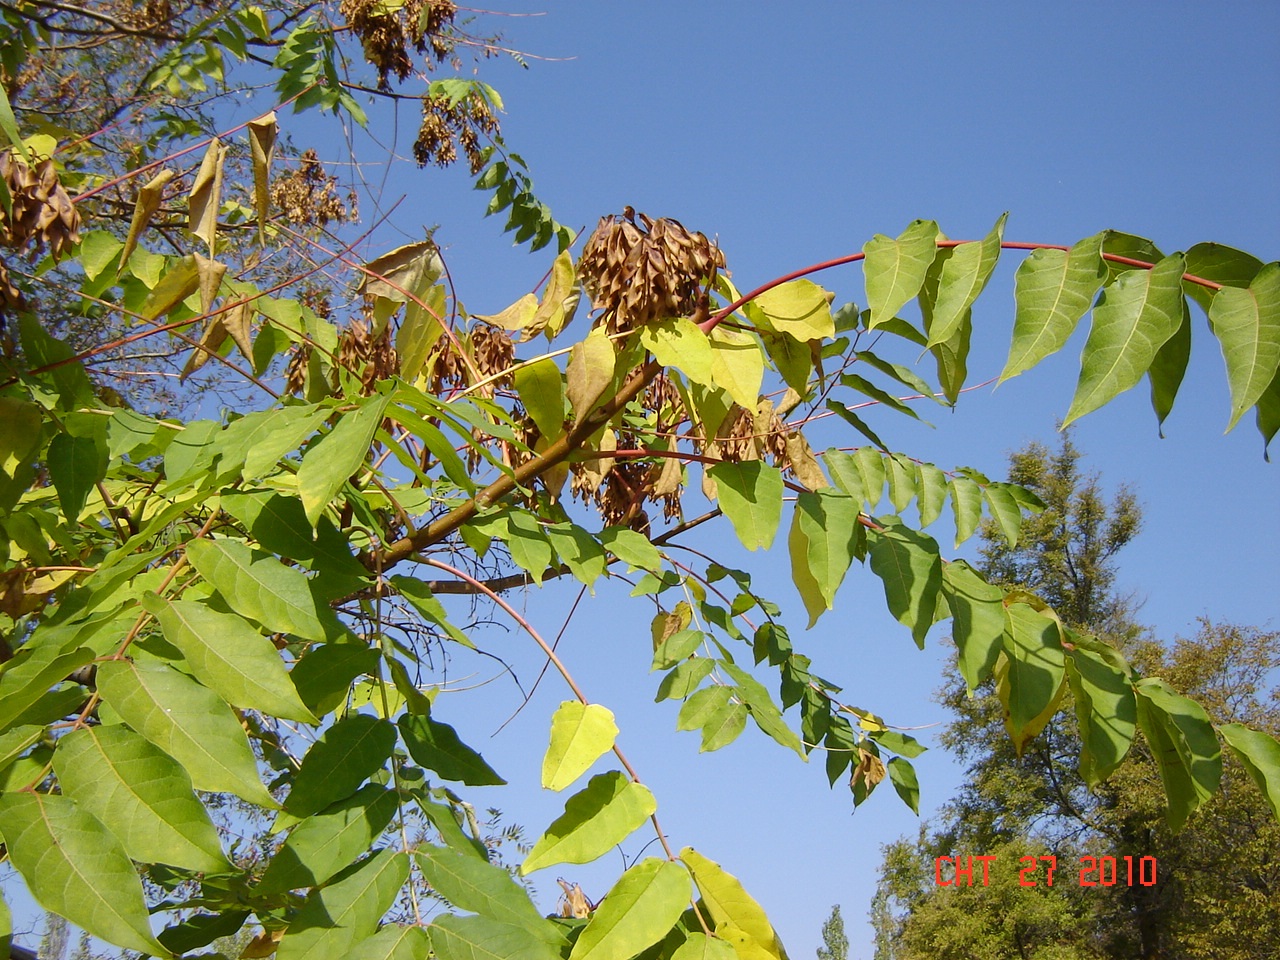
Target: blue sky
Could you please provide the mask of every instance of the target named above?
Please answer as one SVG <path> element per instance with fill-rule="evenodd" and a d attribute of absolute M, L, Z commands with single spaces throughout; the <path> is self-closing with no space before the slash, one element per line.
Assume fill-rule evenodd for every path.
<path fill-rule="evenodd" d="M 502 59 L 480 65 L 506 101 L 505 138 L 530 163 L 538 192 L 563 223 L 588 227 L 627 204 L 717 237 L 742 290 L 802 266 L 858 250 L 875 232 L 897 235 L 913 218 L 934 218 L 952 238 L 980 238 L 1008 210 L 1007 239 L 1068 244 L 1108 227 L 1149 237 L 1168 252 L 1213 239 L 1273 260 L 1280 256 L 1280 8 L 1258 3 L 1008 3 L 512 2 L 505 10 L 546 15 L 496 20 L 511 45 L 531 55 L 528 71 Z M 886 787 L 854 815 L 847 789 L 828 790 L 820 762 L 806 766 L 752 730 L 722 752 L 699 756 L 697 735 L 675 733 L 675 704 L 653 705 L 647 606 L 606 586 L 577 613 L 559 648 L 589 697 L 615 709 L 625 751 L 659 800 L 659 815 L 676 849 L 690 843 L 737 875 L 767 909 L 794 960 L 811 958 L 830 905 L 842 904 L 854 960 L 873 955 L 866 919 L 882 844 L 915 831 L 919 822 Z M 1160 441 L 1143 385 L 1079 423 L 1073 437 L 1108 484 L 1131 483 L 1145 506 L 1147 531 L 1122 555 L 1121 586 L 1146 600 L 1141 616 L 1166 638 L 1193 633 L 1198 615 L 1276 627 L 1280 545 L 1279 465 L 1265 465 L 1251 415 L 1224 438 L 1229 407 L 1221 360 L 1197 312 L 1192 368 Z M 436 225 L 461 297 L 472 313 L 494 313 L 536 285 L 551 259 L 513 248 L 462 171 L 417 171 L 409 157 L 418 117 L 410 105 L 372 112 L 371 139 L 354 139 L 364 178 L 388 204 L 405 198 L 365 251 L 369 258 Z M 718 539 L 702 539 L 730 563 L 755 571 L 762 591 L 784 607 L 798 648 L 855 703 L 912 727 L 947 719 L 929 697 L 941 681 L 944 649 L 935 630 L 924 654 L 886 613 L 879 582 L 865 569 L 852 570 L 833 611 L 806 633 L 784 556 L 746 555 L 725 528 Z M 890 446 L 949 468 L 967 464 L 999 477 L 1007 454 L 1032 438 L 1049 441 L 1071 398 L 1084 328 L 1060 355 L 1000 388 L 967 393 L 954 412 L 931 411 L 932 430 L 890 413 L 868 415 Z M 473 792 L 536 834 L 562 810 L 563 797 L 534 792 L 550 713 L 568 692 L 550 675 L 517 721 L 489 737 L 521 700 L 513 684 L 500 679 L 468 698 L 443 697 L 437 710 L 515 786 Z M 998 375 L 1009 340 L 1015 255 L 1009 252 L 977 309 L 971 382 Z M 555 636 L 577 588 L 557 584 L 512 598 L 548 637 Z M 535 875 L 544 908 L 553 907 L 558 874 L 600 897 L 623 865 L 612 855 L 596 866 Z M 953 793 L 961 773 L 936 749 L 917 760 L 925 815 Z M 541 665 L 528 639 L 496 627 L 481 642 L 511 661 L 526 689 Z M 282 129 L 329 161 L 348 159 L 328 125 L 282 113 Z M 846 301 L 865 302 L 860 270 L 849 266 L 814 278 Z M 648 837 L 625 847 L 635 857 Z"/>
<path fill-rule="evenodd" d="M 1271 260 L 1280 256 L 1280 42 L 1280 11 L 1264 4 L 1008 3 L 595 3 L 507 4 L 507 10 L 547 15 L 501 21 L 512 45 L 535 56 L 527 71 L 494 60 L 481 69 L 506 100 L 505 136 L 531 165 L 539 194 L 563 222 L 584 227 L 628 204 L 718 237 L 740 289 L 804 265 L 855 251 L 875 232 L 897 235 L 914 217 L 933 218 L 952 238 L 978 238 L 1007 209 L 1006 239 L 1068 244 L 1107 227 L 1150 237 L 1168 253 L 1211 239 Z M 657 680 L 648 676 L 648 609 L 604 590 L 576 616 L 560 648 L 589 695 L 618 712 L 622 744 L 659 799 L 659 815 L 677 847 L 689 842 L 739 875 L 770 913 L 793 958 L 812 957 L 829 906 L 842 904 L 854 958 L 871 958 L 871 933 L 865 919 L 883 843 L 916 829 L 918 820 L 886 789 L 852 816 L 848 793 L 752 732 L 720 753 L 698 757 L 696 735 L 674 733 L 675 707 L 650 703 Z M 1224 438 L 1228 403 L 1220 356 L 1197 312 L 1192 368 L 1160 441 L 1144 384 L 1078 424 L 1073 437 L 1109 485 L 1132 484 L 1146 510 L 1146 531 L 1122 555 L 1121 586 L 1145 600 L 1141 616 L 1165 638 L 1193 633 L 1198 615 L 1275 627 L 1280 521 L 1276 466 L 1265 465 L 1251 415 Z M 941 681 L 942 646 L 934 635 L 923 655 L 885 614 L 878 581 L 855 568 L 830 614 L 795 641 L 824 675 L 845 685 L 847 699 L 909 726 L 946 720 L 929 696 Z M 954 413 L 932 414 L 933 431 L 886 412 L 873 420 L 889 445 L 948 467 L 964 464 L 1001 476 L 1007 453 L 1033 438 L 1049 441 L 1071 398 L 1084 326 L 1063 352 L 1027 375 L 965 396 Z M 509 247 L 460 172 L 419 174 L 405 159 L 392 163 L 385 197 L 407 196 L 395 218 L 408 233 L 435 222 L 463 298 L 474 313 L 494 313 L 534 286 L 548 262 Z M 565 693 L 548 677 L 528 710 L 484 749 L 512 783 L 536 779 L 547 715 Z M 1011 326 L 1013 254 L 1008 253 L 977 310 L 972 383 L 999 373 Z M 754 572 L 795 623 L 802 612 L 781 558 L 747 555 L 722 536 L 716 549 Z M 938 750 L 919 759 L 924 813 L 948 799 L 961 775 Z M 533 831 L 560 811 L 561 799 L 515 793 L 492 800 Z M 560 584 L 520 599 L 547 634 L 555 634 L 573 593 Z M 845 300 L 865 301 L 859 269 L 849 266 L 814 278 Z M 600 867 L 562 872 L 598 897 L 622 864 L 607 857 Z M 491 639 L 527 678 L 538 662 L 515 633 Z M 497 682 L 483 694 L 504 717 L 515 705 L 511 685 Z M 396 147 L 406 157 L 417 123 L 403 107 Z M 478 744 L 496 723 L 459 719 Z M 539 881 L 548 908 L 556 890 L 549 877 Z"/>

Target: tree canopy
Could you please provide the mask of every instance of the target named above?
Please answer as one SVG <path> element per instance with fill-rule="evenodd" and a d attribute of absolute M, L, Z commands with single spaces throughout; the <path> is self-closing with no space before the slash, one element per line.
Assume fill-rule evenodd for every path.
<path fill-rule="evenodd" d="M 1151 241 L 1106 229 L 1071 245 L 1006 243 L 1002 215 L 981 240 L 955 241 L 929 220 L 741 291 L 708 234 L 626 207 L 579 238 L 537 198 L 526 164 L 500 135 L 501 94 L 463 69 L 463 56 L 503 52 L 451 2 L 54 4 L 1 5 L 0 293 L 7 338 L 0 389 L 0 520 L 6 532 L 0 616 L 0 826 L 5 856 L 38 903 L 107 942 L 148 955 L 187 955 L 243 930 L 254 934 L 246 956 L 496 958 L 786 960 L 764 909 L 721 862 L 664 834 L 655 797 L 620 746 L 626 735 L 506 592 L 570 582 L 648 607 L 659 699 L 681 700 L 677 725 L 716 751 L 752 728 L 847 785 L 859 805 L 885 780 L 916 810 L 918 742 L 884 716 L 848 702 L 790 636 L 827 614 L 855 560 L 882 584 L 886 607 L 919 646 L 933 625 L 948 620 L 968 689 L 994 680 L 1014 751 L 1023 752 L 1072 693 L 1085 783 L 1095 789 L 1119 772 L 1139 729 L 1152 746 L 1173 830 L 1218 792 L 1224 746 L 1280 809 L 1280 746 L 1269 732 L 1223 721 L 1096 635 L 1059 598 L 983 576 L 923 531 L 949 512 L 959 547 L 987 520 L 1015 545 L 1047 504 L 1030 483 L 993 480 L 974 467 L 932 464 L 886 445 L 863 411 L 870 404 L 916 419 L 923 405 L 954 406 L 967 384 L 973 308 L 1006 250 L 1023 250 L 1005 379 L 1025 374 L 1061 347 L 1087 313 L 1091 323 L 1068 423 L 1148 379 L 1158 421 L 1170 412 L 1192 349 L 1223 351 L 1233 426 L 1249 413 L 1267 444 L 1280 425 L 1280 266 L 1210 241 L 1167 255 Z M 296 113 L 328 114 L 335 125 L 368 122 L 356 94 L 412 99 L 422 116 L 412 152 L 419 165 L 464 163 L 515 239 L 547 262 L 541 286 L 494 315 L 469 314 L 432 233 L 369 257 L 325 227 L 356 215 L 314 153 L 287 140 Z M 466 790 L 506 781 L 461 735 L 461 698 L 440 698 L 443 662 L 479 654 L 477 621 L 503 618 L 539 647 L 568 692 L 551 718 L 541 786 L 572 794 L 518 865 L 517 874 L 594 861 L 639 830 L 653 830 L 660 852 L 632 862 L 598 903 L 568 889 L 562 917 L 546 918 L 495 854 Z M 182 372 L 253 399 L 216 418 L 193 396 L 189 416 L 167 416 L 168 397 L 111 383 L 107 355 L 146 375 L 176 352 Z M 784 550 L 804 615 L 798 619 L 690 536 L 715 523 L 753 552 Z M 844 301 L 812 278 L 861 261 L 866 308 Z M 265 844 L 229 846 L 222 810 L 271 821 Z M 274 109 L 243 112 L 237 84 L 270 87 Z M 1192 339 L 1193 300 L 1213 334 Z"/>

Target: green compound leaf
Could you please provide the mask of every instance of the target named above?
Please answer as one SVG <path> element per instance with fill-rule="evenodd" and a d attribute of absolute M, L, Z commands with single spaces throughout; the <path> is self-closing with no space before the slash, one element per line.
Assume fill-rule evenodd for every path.
<path fill-rule="evenodd" d="M 717 934 L 721 932 L 722 925 L 729 925 L 744 934 L 753 946 L 776 960 L 787 960 L 787 955 L 764 911 L 756 900 L 747 893 L 737 878 L 723 870 L 719 864 L 707 858 L 687 846 L 678 855 L 692 873 L 703 902 L 714 920 Z"/>
<path fill-rule="evenodd" d="M 377 430 L 385 417 L 389 399 L 385 396 L 375 396 L 362 401 L 359 410 L 344 414 L 330 434 L 308 449 L 297 474 L 299 491 L 308 519 L 314 528 L 320 516 L 350 477 L 362 468 Z"/>
<path fill-rule="evenodd" d="M 255 890 L 263 894 L 277 894 L 296 889 L 318 886 L 351 864 L 369 849 L 390 822 L 397 809 L 397 798 L 394 792 L 376 784 L 367 784 L 351 796 L 302 821 L 290 833 L 285 843 L 272 859 Z"/>
<path fill-rule="evenodd" d="M 1214 297 L 1209 312 L 1212 327 L 1221 344 L 1232 398 L 1232 408 L 1228 431 L 1232 428 L 1243 414 L 1257 403 L 1274 379 L 1280 366 L 1280 261 L 1262 267 L 1246 290 L 1224 286 Z"/>
<path fill-rule="evenodd" d="M 167 664 L 109 661 L 98 665 L 97 680 L 99 693 L 129 726 L 179 762 L 190 776 L 196 790 L 232 793 L 251 803 L 270 808 L 277 806 L 259 779 L 256 761 L 244 730 L 231 708 L 217 695 Z"/>
<path fill-rule="evenodd" d="M 1067 661 L 1067 674 L 1075 703 L 1082 747 L 1079 762 L 1079 772 L 1091 789 L 1109 776 L 1120 766 L 1132 743 L 1137 724 L 1137 708 L 1133 688 L 1122 658 L 1114 649 L 1094 638 L 1072 634 Z"/>
<path fill-rule="evenodd" d="M 552 719 L 549 744 L 542 766 L 542 787 L 558 791 L 572 784 L 603 755 L 612 749 L 618 732 L 613 713 L 599 704 L 584 704 L 578 701 L 561 702 Z"/>
<path fill-rule="evenodd" d="M 689 873 L 678 864 L 654 858 L 647 858 L 626 871 L 613 886 L 579 936 L 570 955 L 570 960 L 624 960 L 632 957 L 659 941 L 673 928 L 688 905 L 690 894 Z"/>
<path fill-rule="evenodd" d="M 505 780 L 490 767 L 480 754 L 462 742 L 451 725 L 434 720 L 429 716 L 414 716 L 406 714 L 399 719 L 398 725 L 407 748 L 415 761 L 438 774 L 441 778 L 474 786 L 506 784 Z"/>
<path fill-rule="evenodd" d="M 1128 270 L 1104 289 L 1094 310 L 1092 326 L 1082 354 L 1080 378 L 1063 426 L 1102 406 L 1120 393 L 1132 388 L 1150 368 L 1160 347 L 1177 332 L 1184 315 L 1181 279 L 1186 265 L 1182 256 L 1176 254 L 1161 260 L 1150 270 Z"/>
<path fill-rule="evenodd" d="M 139 735 L 121 725 L 82 728 L 60 738 L 52 761 L 63 793 L 104 824 L 108 824 L 130 858 L 143 863 L 161 863 L 193 871 L 209 873 L 229 872 L 233 869 L 223 853 L 215 827 L 193 791 L 190 779 L 179 763 Z"/>
<path fill-rule="evenodd" d="M 927 535 L 909 528 L 896 518 L 883 518 L 878 521 L 882 527 L 871 536 L 870 567 L 883 582 L 889 610 L 902 624 L 910 629 L 917 646 L 923 649 L 925 637 L 932 624 L 942 583 L 942 569 L 939 549 L 935 541 Z"/>
<path fill-rule="evenodd" d="M 205 604 L 189 601 L 167 601 L 152 594 L 143 599 L 143 606 L 156 617 L 168 641 L 180 650 L 197 678 L 233 706 L 261 711 L 271 716 L 314 724 L 317 720 L 301 701 L 275 646 L 239 616 L 213 610 Z"/>
<path fill-rule="evenodd" d="M 1211 722 L 1200 705 L 1176 693 L 1160 678 L 1138 680 L 1134 687 L 1137 697 L 1139 724 L 1151 747 L 1165 786 L 1168 803 L 1167 818 L 1171 829 L 1178 833 L 1191 814 L 1217 792 L 1222 774 L 1221 751 Z"/>
<path fill-rule="evenodd" d="M 381 919 L 391 907 L 408 877 L 409 863 L 406 853 L 382 849 L 342 874 L 330 884 L 313 892 L 301 909 L 297 912 L 280 942 L 276 960 L 326 960 L 350 956 L 354 946 L 374 934 Z"/>
<path fill-rule="evenodd" d="M 229 606 L 242 616 L 272 632 L 289 633 L 307 640 L 324 640 L 332 634 L 340 634 L 343 630 L 331 610 L 317 603 L 305 575 L 297 569 L 286 566 L 275 558 L 252 550 L 245 542 L 220 538 L 216 541 L 192 540 L 186 547 L 187 557 L 199 573 L 215 587 Z"/>
<path fill-rule="evenodd" d="M 350 797 L 364 781 L 384 766 L 391 755 L 396 741 L 395 727 L 387 720 L 353 712 L 328 728 L 306 753 L 293 780 L 293 786 L 284 804 L 285 810 L 294 817 L 305 818 L 326 808 L 332 803 Z"/>
<path fill-rule="evenodd" d="M 24 879 L 33 897 L 42 907 L 71 921 L 91 934 L 118 946 L 160 956 L 170 955 L 153 935 L 136 869 L 119 842 L 100 821 L 67 797 L 30 793 L 0 794 L 0 831 L 4 836 L 10 861 Z"/>
<path fill-rule="evenodd" d="M 914 220 L 896 240 L 878 233 L 862 247 L 865 254 L 864 272 L 870 315 L 868 331 L 895 317 L 898 310 L 918 294 L 937 252 L 938 227 L 935 221 Z"/>
<path fill-rule="evenodd" d="M 740 540 L 748 550 L 767 549 L 771 546 L 780 522 L 784 487 L 781 471 L 758 460 L 734 463 L 726 462 L 716 464 L 707 471 L 717 485 L 719 506 L 731 522 Z"/>
<path fill-rule="evenodd" d="M 549 826 L 520 867 L 520 872 L 525 875 L 548 866 L 563 863 L 588 863 L 607 853 L 643 824 L 656 810 L 656 800 L 647 788 L 629 780 L 622 772 L 613 771 L 591 777 L 586 787 L 567 800 L 563 814 Z"/>
<path fill-rule="evenodd" d="M 1227 724 L 1217 728 L 1220 734 L 1247 769 L 1265 798 L 1274 815 L 1280 820 L 1280 745 L 1275 738 L 1262 732 L 1253 730 L 1238 724 Z"/>
<path fill-rule="evenodd" d="M 1062 348 L 1089 307 L 1108 274 L 1101 255 L 1104 235 L 1100 233 L 1078 242 L 1067 251 L 1042 249 L 1033 251 L 1019 267 L 1015 277 L 1015 296 L 1016 308 L 1012 343 L 1007 361 L 999 379 L 1001 383 L 1033 367 L 1046 357 Z"/>

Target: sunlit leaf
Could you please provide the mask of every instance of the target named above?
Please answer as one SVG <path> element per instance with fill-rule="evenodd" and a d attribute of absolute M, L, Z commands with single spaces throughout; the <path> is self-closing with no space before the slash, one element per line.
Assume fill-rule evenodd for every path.
<path fill-rule="evenodd" d="M 878 233 L 862 247 L 865 253 L 864 269 L 870 317 L 867 329 L 874 329 L 883 322 L 892 318 L 904 305 L 918 294 L 937 251 L 938 228 L 936 222 L 927 220 L 914 220 L 896 240 Z"/>
<path fill-rule="evenodd" d="M 738 879 L 724 870 L 718 863 L 710 860 L 689 846 L 680 851 L 680 859 L 687 865 L 693 876 L 702 900 L 719 930 L 722 924 L 730 924 L 740 930 L 776 960 L 787 960 L 787 955 L 764 911 L 756 900 L 747 893 Z"/>
<path fill-rule="evenodd" d="M 1280 370 L 1280 262 L 1273 262 L 1262 268 L 1245 291 L 1235 287 L 1223 287 L 1214 297 L 1209 313 L 1213 330 L 1221 344 L 1231 390 L 1232 408 L 1228 429 L 1234 426 L 1243 414 L 1258 402 Z"/>
<path fill-rule="evenodd" d="M 562 702 L 553 715 L 549 743 L 542 765 L 542 786 L 546 788 L 559 791 L 572 784 L 603 755 L 612 749 L 618 730 L 612 711 L 598 704 L 585 704 L 575 700 Z"/>
<path fill-rule="evenodd" d="M 396 741 L 395 727 L 388 721 L 365 714 L 352 713 L 327 729 L 303 756 L 300 767 L 293 777 L 293 786 L 284 803 L 285 811 L 298 818 L 308 817 L 353 794 L 367 778 L 383 767 L 391 755 Z"/>
<path fill-rule="evenodd" d="M 767 549 L 771 546 L 780 521 L 784 486 L 780 471 L 758 460 L 736 462 L 721 462 L 707 471 L 717 484 L 719 506 L 731 522 L 740 540 L 748 550 Z"/>
<path fill-rule="evenodd" d="M 552 823 L 538 840 L 520 867 L 522 875 L 559 863 L 588 863 L 607 853 L 642 825 L 656 810 L 657 804 L 651 792 L 640 783 L 632 782 L 622 772 L 613 771 L 593 776 L 585 787 L 567 800 L 563 814 Z"/>
<path fill-rule="evenodd" d="M 294 917 L 279 944 L 276 960 L 327 960 L 350 956 L 354 946 L 372 935 L 409 876 L 408 854 L 383 849 L 339 876 L 335 881 L 313 892 Z"/>
<path fill-rule="evenodd" d="M 633 956 L 662 939 L 675 924 L 688 904 L 690 895 L 689 873 L 678 864 L 650 857 L 627 870 L 612 887 L 577 940 L 570 955 L 570 960 L 622 960 Z"/>

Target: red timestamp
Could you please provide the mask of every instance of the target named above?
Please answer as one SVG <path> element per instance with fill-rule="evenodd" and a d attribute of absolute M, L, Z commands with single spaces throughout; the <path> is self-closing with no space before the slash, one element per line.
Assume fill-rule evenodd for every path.
<path fill-rule="evenodd" d="M 1141 886 L 1156 886 L 1159 867 L 1155 856 L 1134 857 L 1126 855 L 1121 857 L 1085 855 L 1079 858 L 1078 887 Z M 975 870 L 980 878 L 977 885 L 986 886 L 990 885 L 991 867 L 999 859 L 992 855 L 975 856 L 943 856 L 935 859 L 935 883 L 939 886 L 975 886 Z M 1053 886 L 1055 873 L 1058 867 L 1058 858 L 1053 855 L 1019 857 L 1019 885 L 1024 887 Z"/>

